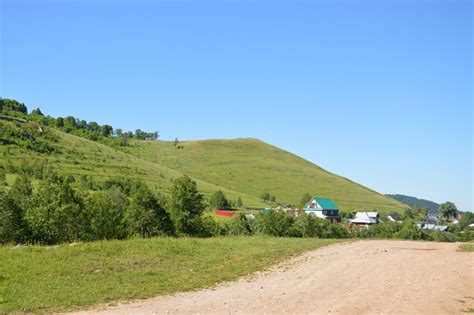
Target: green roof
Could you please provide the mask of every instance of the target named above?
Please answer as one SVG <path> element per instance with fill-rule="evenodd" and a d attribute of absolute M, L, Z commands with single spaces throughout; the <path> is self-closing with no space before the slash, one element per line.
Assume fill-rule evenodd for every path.
<path fill-rule="evenodd" d="M 335 203 L 330 199 L 326 198 L 314 198 L 319 205 L 324 209 L 322 210 L 339 210 Z"/>

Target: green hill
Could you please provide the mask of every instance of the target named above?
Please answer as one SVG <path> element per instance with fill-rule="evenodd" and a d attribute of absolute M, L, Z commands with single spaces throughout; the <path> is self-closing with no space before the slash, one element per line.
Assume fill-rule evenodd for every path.
<path fill-rule="evenodd" d="M 6 167 L 8 173 L 15 173 L 19 169 L 30 168 L 32 172 L 43 165 L 51 165 L 64 174 L 74 176 L 77 180 L 86 176 L 100 182 L 112 178 L 122 177 L 139 178 L 166 194 L 170 188 L 172 179 L 186 174 L 195 179 L 200 190 L 208 196 L 220 188 L 232 200 L 242 199 L 245 206 L 255 208 L 271 206 L 259 199 L 264 191 L 276 196 L 277 202 L 298 204 L 303 194 L 308 192 L 315 196 L 333 198 L 342 210 L 376 209 L 383 211 L 402 211 L 406 206 L 391 198 L 382 195 L 349 180 L 326 171 L 314 164 L 288 152 L 255 139 L 213 140 L 181 142 L 177 149 L 173 142 L 150 140 L 129 140 L 126 146 L 117 145 L 117 141 L 93 141 L 64 132 L 59 128 L 50 128 L 35 122 L 4 116 L 0 116 L 0 163 Z M 9 174 L 8 179 L 12 181 L 13 175 Z"/>
<path fill-rule="evenodd" d="M 87 176 L 101 183 L 108 179 L 121 177 L 138 178 L 151 185 L 155 185 L 160 191 L 166 194 L 171 186 L 172 179 L 182 176 L 182 173 L 160 165 L 123 152 L 115 148 L 79 137 L 51 128 L 42 127 L 45 133 L 33 135 L 34 131 L 40 128 L 38 124 L 21 120 L 17 121 L 8 121 L 0 116 L 0 127 L 3 134 L 0 134 L 0 140 L 6 138 L 4 133 L 29 134 L 35 138 L 35 143 L 39 142 L 55 149 L 52 153 L 40 153 L 29 148 L 13 144 L 5 145 L 0 145 L 0 164 L 6 165 L 7 173 L 12 170 L 29 169 L 33 172 L 38 168 L 46 164 L 51 165 L 63 174 L 74 176 L 77 180 L 82 176 Z M 266 205 L 258 198 L 211 184 L 195 178 L 201 191 L 207 196 L 221 188 L 231 200 L 237 200 L 240 196 L 244 203 L 253 207 L 265 207 Z M 11 173 L 7 178 L 12 179 Z"/>
<path fill-rule="evenodd" d="M 423 207 L 427 209 L 428 209 L 429 213 L 434 214 L 438 213 L 438 210 L 440 205 L 438 203 L 428 200 L 424 199 L 420 199 L 415 197 L 399 194 L 387 194 L 387 196 L 392 198 L 398 201 L 411 207 Z"/>
<path fill-rule="evenodd" d="M 266 191 L 276 196 L 277 202 L 294 204 L 298 204 L 303 194 L 308 192 L 314 196 L 328 197 L 334 199 L 341 209 L 348 210 L 375 209 L 387 211 L 400 211 L 407 207 L 399 202 L 353 182 L 345 178 L 335 175 L 300 157 L 256 139 L 235 139 L 233 140 L 218 140 L 188 141 L 179 143 L 180 149 L 176 148 L 173 142 L 155 141 L 133 141 L 130 146 L 121 149 L 130 154 L 154 163 L 170 168 L 215 185 L 244 193 L 258 198 Z"/>

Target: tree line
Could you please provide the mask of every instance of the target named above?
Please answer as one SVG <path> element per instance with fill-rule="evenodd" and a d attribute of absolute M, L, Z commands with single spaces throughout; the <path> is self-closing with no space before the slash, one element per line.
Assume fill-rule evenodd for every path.
<path fill-rule="evenodd" d="M 33 109 L 29 115 L 26 105 L 15 100 L 7 99 L 0 99 L 0 112 L 7 115 L 25 119 L 35 122 L 42 125 L 58 129 L 64 132 L 69 133 L 95 141 L 115 141 L 118 145 L 127 146 L 130 139 L 145 140 L 156 140 L 160 137 L 158 131 L 148 132 L 138 129 L 134 131 L 124 131 L 119 128 L 115 129 L 110 125 L 107 124 L 101 125 L 96 122 L 83 120 L 72 116 L 54 118 L 50 116 L 45 116 L 39 108 Z"/>
<path fill-rule="evenodd" d="M 57 244 L 78 241 L 87 241 L 111 239 L 123 239 L 135 236 L 145 237 L 166 236 L 191 236 L 208 237 L 213 235 L 214 225 L 212 218 L 203 218 L 203 212 L 206 206 L 203 195 L 199 193 L 195 182 L 186 176 L 174 179 L 169 198 L 165 198 L 155 189 L 138 180 L 124 180 L 109 183 L 108 187 L 98 191 L 94 191 L 73 187 L 69 179 L 47 169 L 42 178 L 33 185 L 31 177 L 24 173 L 19 175 L 11 186 L 6 185 L 4 173 L 0 172 L 0 243 L 24 243 Z"/>

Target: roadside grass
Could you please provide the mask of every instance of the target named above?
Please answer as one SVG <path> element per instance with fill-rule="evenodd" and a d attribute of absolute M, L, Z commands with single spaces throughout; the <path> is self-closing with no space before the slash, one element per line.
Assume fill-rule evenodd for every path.
<path fill-rule="evenodd" d="M 229 281 L 266 268 L 291 256 L 341 241 L 337 240 L 302 239 L 262 237 L 224 237 L 211 239 L 171 238 L 137 239 L 122 241 L 106 241 L 50 247 L 29 246 L 24 248 L 0 247 L 0 313 L 21 312 L 37 312 L 66 311 L 102 303 L 140 299 L 209 287 L 223 281 Z"/>
<path fill-rule="evenodd" d="M 474 252 L 474 243 L 464 243 L 466 244 L 461 244 L 458 249 L 458 251 L 463 252 Z"/>

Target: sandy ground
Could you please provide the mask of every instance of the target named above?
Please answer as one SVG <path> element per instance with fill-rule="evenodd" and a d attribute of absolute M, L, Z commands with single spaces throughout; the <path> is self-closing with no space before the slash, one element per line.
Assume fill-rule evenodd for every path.
<path fill-rule="evenodd" d="M 292 259 L 267 271 L 210 289 L 155 298 L 82 313 L 135 314 L 261 314 L 265 313 L 362 314 L 467 314 L 462 312 L 474 307 L 474 253 L 457 253 L 458 244 L 397 241 L 360 241 L 352 243 L 339 244 L 313 251 Z"/>

